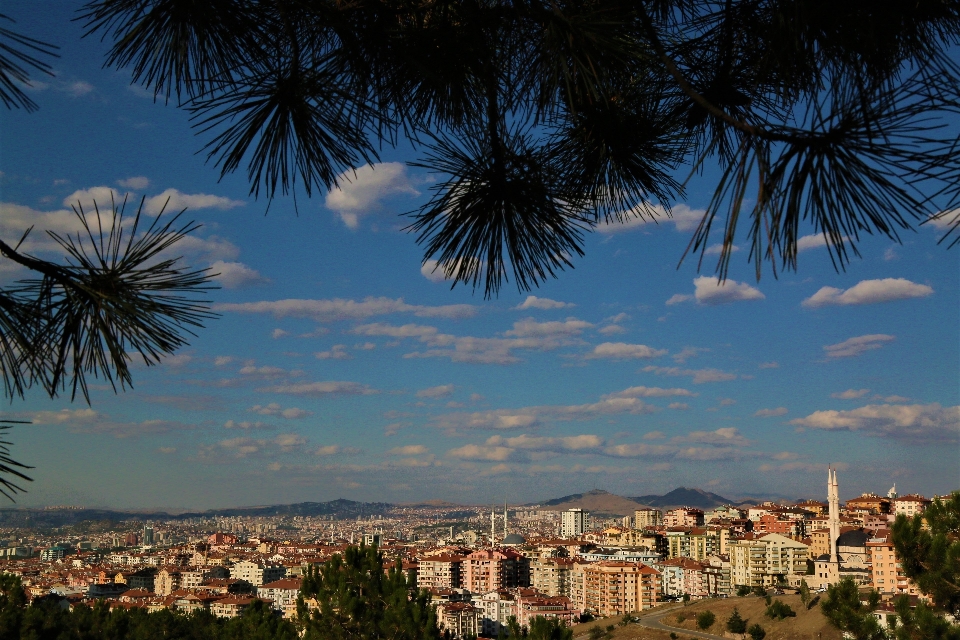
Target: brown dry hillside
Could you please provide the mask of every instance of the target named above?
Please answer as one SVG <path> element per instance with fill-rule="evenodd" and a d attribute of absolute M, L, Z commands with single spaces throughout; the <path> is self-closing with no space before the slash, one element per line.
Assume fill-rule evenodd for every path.
<path fill-rule="evenodd" d="M 643 508 L 642 505 L 630 499 L 601 490 L 594 490 L 581 494 L 575 494 L 547 502 L 541 505 L 539 509 L 544 510 L 561 511 L 573 508 L 581 508 L 595 514 L 606 514 L 620 516 L 633 515 L 635 510 Z"/>
<path fill-rule="evenodd" d="M 706 632 L 718 635 L 734 636 L 726 633 L 725 624 L 735 606 L 750 625 L 758 622 L 767 632 L 766 640 L 842 640 L 841 632 L 830 626 L 820 612 L 818 604 L 809 610 L 805 609 L 796 595 L 772 596 L 784 601 L 797 613 L 796 617 L 777 621 L 765 616 L 766 604 L 764 599 L 753 596 L 703 600 L 675 609 L 661 619 L 662 624 L 677 627 L 678 640 L 690 640 L 691 636 L 683 634 L 683 630 L 696 630 L 695 618 L 697 613 L 704 610 L 711 610 L 716 615 L 716 623 Z M 617 626 L 612 635 L 614 640 L 669 640 L 669 633 L 632 624 L 625 627 Z M 585 637 L 591 627 L 599 624 L 602 628 L 619 622 L 620 618 L 612 618 L 574 626 L 575 637 Z M 682 622 L 677 621 L 678 613 L 686 619 Z"/>

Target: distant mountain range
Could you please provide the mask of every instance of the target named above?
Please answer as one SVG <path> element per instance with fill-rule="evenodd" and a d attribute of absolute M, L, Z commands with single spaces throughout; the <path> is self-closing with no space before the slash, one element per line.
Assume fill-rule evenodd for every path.
<path fill-rule="evenodd" d="M 593 490 L 585 493 L 573 494 L 539 503 L 542 510 L 564 510 L 572 508 L 581 508 L 600 515 L 623 516 L 632 515 L 635 510 L 643 507 L 670 508 L 685 506 L 706 509 L 729 504 L 746 504 L 716 494 L 698 489 L 681 487 L 663 495 L 648 495 L 632 497 L 619 496 L 603 490 Z"/>
<path fill-rule="evenodd" d="M 0 526 L 58 527 L 93 520 L 101 521 L 105 520 L 120 521 L 130 520 L 151 521 L 184 520 L 188 518 L 282 516 L 309 516 L 328 515 L 340 518 L 353 518 L 360 516 L 383 515 L 394 505 L 387 503 L 369 503 L 339 499 L 326 502 L 305 502 L 292 504 L 231 508 L 172 514 L 160 511 L 133 511 L 89 508 L 66 508 L 24 509 L 14 508 L 0 509 Z"/>

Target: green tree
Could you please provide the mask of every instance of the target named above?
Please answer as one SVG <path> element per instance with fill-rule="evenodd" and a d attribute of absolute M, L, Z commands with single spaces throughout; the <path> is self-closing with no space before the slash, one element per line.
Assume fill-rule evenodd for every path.
<path fill-rule="evenodd" d="M 766 635 L 766 633 L 762 626 L 756 623 L 748 628 L 747 632 L 750 636 L 752 640 L 763 640 Z"/>
<path fill-rule="evenodd" d="M 782 620 L 787 617 L 796 617 L 796 614 L 789 605 L 778 599 L 768 605 L 765 612 L 766 616 L 773 619 Z"/>
<path fill-rule="evenodd" d="M 343 555 L 336 555 L 318 571 L 309 573 L 306 589 L 301 587 L 301 598 L 315 598 L 320 608 L 308 612 L 305 605 L 299 604 L 301 626 L 306 640 L 332 640 L 390 638 L 397 640 L 439 639 L 435 611 L 430 605 L 428 592 L 421 591 L 410 598 L 404 575 L 399 564 L 384 573 L 383 557 L 375 547 L 347 547 Z"/>
<path fill-rule="evenodd" d="M 801 602 L 806 609 L 811 601 L 811 592 L 808 584 L 805 579 L 801 579 L 800 588 L 799 592 Z"/>
<path fill-rule="evenodd" d="M 715 622 L 715 614 L 711 611 L 705 610 L 698 613 L 696 617 L 696 624 L 699 629 L 705 631 L 712 627 Z"/>
<path fill-rule="evenodd" d="M 944 617 L 921 601 L 917 602 L 916 607 L 911 608 L 908 596 L 901 596 L 895 601 L 897 625 L 892 633 L 894 640 L 960 640 L 960 627 L 949 623 Z"/>
<path fill-rule="evenodd" d="M 0 573 L 0 638 L 18 638 L 20 634 L 20 628 L 23 616 L 23 611 L 26 605 L 26 596 L 19 577 L 8 573 Z"/>
<path fill-rule="evenodd" d="M 80 16 L 88 33 L 112 40 L 107 65 L 131 68 L 133 81 L 192 112 L 209 158 L 225 175 L 245 165 L 252 194 L 331 188 L 344 172 L 377 159 L 379 146 L 414 139 L 425 152 L 415 164 L 441 175 L 430 201 L 412 214 L 410 229 L 447 276 L 494 294 L 509 277 L 524 290 L 572 266 L 572 256 L 583 254 L 583 235 L 600 223 L 655 217 L 685 194 L 680 171 L 719 166 L 713 197 L 690 248 L 703 256 L 711 232 L 723 225 L 723 250 L 716 267 L 723 277 L 742 224 L 758 274 L 765 260 L 776 268 L 795 268 L 802 221 L 823 235 L 839 269 L 855 255 L 859 233 L 876 233 L 898 240 L 898 233 L 960 203 L 960 160 L 952 147 L 955 131 L 938 129 L 960 104 L 960 71 L 948 53 L 960 29 L 960 8 L 939 0 L 881 4 L 730 1 L 641 2 L 428 0 L 409 4 L 382 0 L 291 2 L 236 0 L 91 0 Z"/>
<path fill-rule="evenodd" d="M 752 593 L 752 589 L 747 585 L 741 585 L 737 587 L 736 595 L 740 597 L 744 597 L 749 595 Z"/>
<path fill-rule="evenodd" d="M 604 631 L 599 625 L 595 625 L 589 629 L 589 636 L 590 640 L 600 640 L 605 637 L 606 633 Z"/>
<path fill-rule="evenodd" d="M 744 634 L 747 630 L 747 620 L 742 618 L 737 608 L 735 608 L 725 624 L 726 628 L 730 633 L 739 634 Z"/>
<path fill-rule="evenodd" d="M 550 619 L 540 616 L 536 616 L 530 621 L 529 632 L 527 636 L 528 640 L 573 640 L 573 632 L 562 620 L 555 618 Z"/>
<path fill-rule="evenodd" d="M 909 518 L 900 514 L 892 526 L 892 536 L 897 555 L 906 576 L 915 582 L 920 590 L 932 598 L 936 608 L 955 614 L 960 614 L 960 491 L 954 491 L 945 500 L 935 499 L 922 514 Z"/>
<path fill-rule="evenodd" d="M 885 635 L 878 622 L 872 613 L 878 606 L 880 599 L 880 594 L 876 591 L 871 591 L 866 603 L 862 602 L 858 586 L 851 578 L 843 578 L 839 583 L 828 587 L 826 598 L 821 604 L 821 611 L 830 623 L 853 640 L 883 640 Z"/>

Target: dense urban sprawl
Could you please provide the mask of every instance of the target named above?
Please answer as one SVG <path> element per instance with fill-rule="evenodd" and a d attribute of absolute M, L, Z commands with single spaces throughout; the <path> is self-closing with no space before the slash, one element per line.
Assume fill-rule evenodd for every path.
<path fill-rule="evenodd" d="M 724 597 L 755 589 L 798 589 L 803 580 L 809 588 L 823 590 L 845 578 L 878 591 L 883 598 L 879 608 L 891 608 L 895 595 L 922 596 L 900 567 L 889 531 L 895 516 L 920 514 L 932 501 L 920 495 L 865 494 L 840 504 L 836 471 L 829 472 L 827 501 L 805 500 L 790 504 L 724 505 L 709 510 L 687 507 L 670 509 L 638 508 L 632 516 L 606 517 L 577 508 L 559 511 L 533 506 L 489 510 L 443 507 L 393 507 L 383 514 L 345 519 L 334 516 L 202 517 L 164 521 L 90 522 L 44 530 L 21 526 L 0 530 L 0 571 L 18 576 L 29 600 L 51 599 L 66 607 L 104 601 L 109 607 L 190 613 L 203 610 L 222 618 L 235 618 L 250 606 L 268 607 L 284 618 L 295 618 L 305 578 L 351 546 L 376 547 L 383 556 L 385 569 L 400 568 L 409 587 L 428 592 L 440 630 L 455 638 L 502 635 L 511 622 L 527 628 L 537 616 L 570 624 L 588 616 L 614 616 L 649 609 L 666 600 Z M 315 598 L 304 597 L 300 607 L 320 608 Z"/>

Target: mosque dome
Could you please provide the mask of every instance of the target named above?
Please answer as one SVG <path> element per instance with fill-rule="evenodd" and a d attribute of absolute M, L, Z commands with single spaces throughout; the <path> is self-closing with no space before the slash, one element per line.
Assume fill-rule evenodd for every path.
<path fill-rule="evenodd" d="M 524 537 L 516 533 L 510 533 L 502 540 L 501 544 L 506 545 L 518 545 L 525 544 L 526 541 Z"/>

